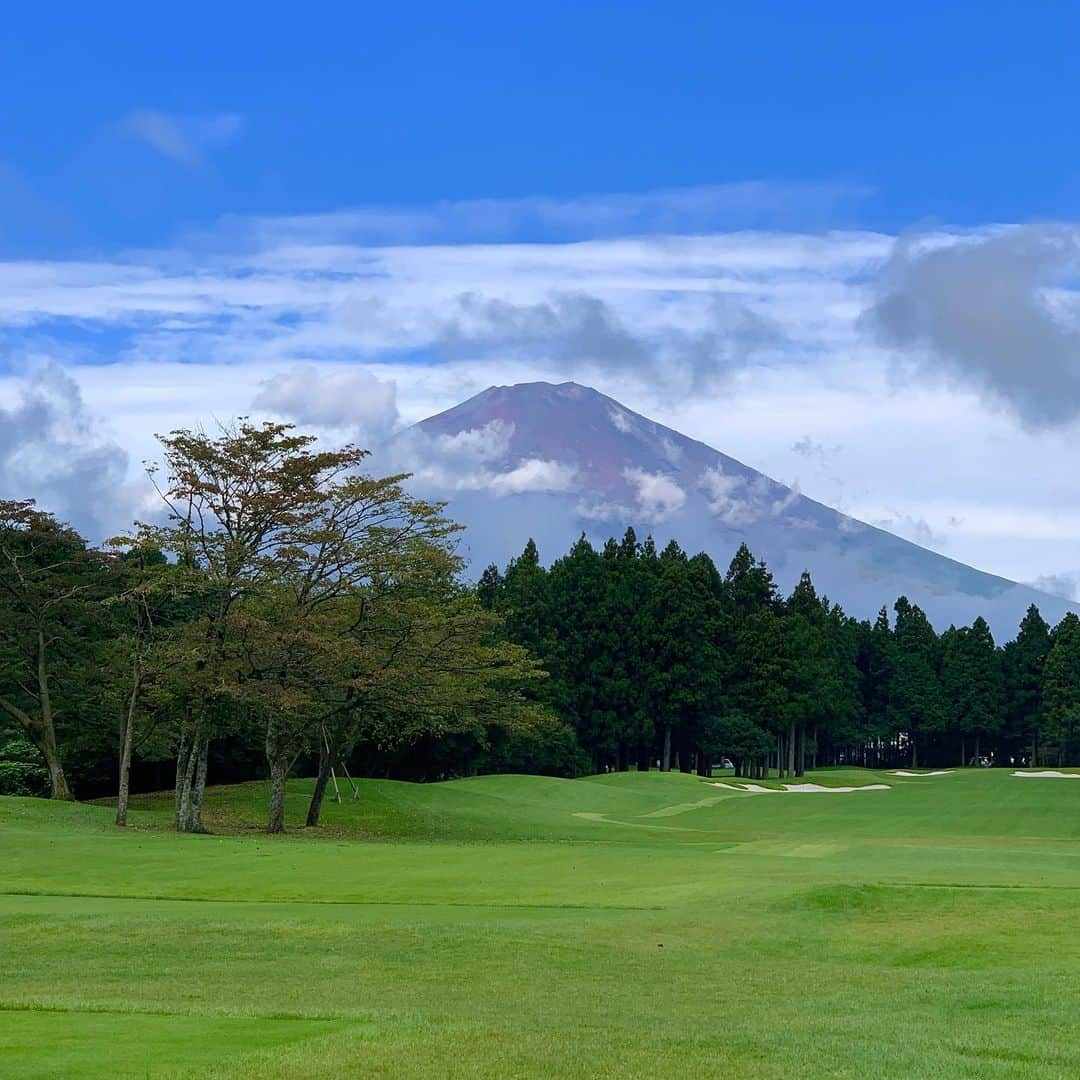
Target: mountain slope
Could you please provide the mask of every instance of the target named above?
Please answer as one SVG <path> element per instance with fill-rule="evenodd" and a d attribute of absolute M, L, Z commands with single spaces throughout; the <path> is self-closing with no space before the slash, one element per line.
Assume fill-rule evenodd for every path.
<path fill-rule="evenodd" d="M 1067 601 L 965 565 L 849 517 L 804 496 L 712 448 L 632 412 L 600 392 L 574 384 L 533 383 L 492 388 L 409 429 L 395 440 L 389 452 L 395 465 L 412 469 L 423 491 L 450 500 L 450 514 L 469 527 L 464 546 L 475 574 L 491 561 L 502 565 L 533 536 L 546 562 L 563 554 L 582 531 L 597 543 L 633 524 L 641 537 L 651 532 L 660 546 L 673 537 L 688 551 L 706 550 L 723 570 L 741 541 L 770 566 L 785 591 L 809 568 L 818 588 L 853 614 L 868 618 L 903 594 L 924 608 L 939 629 L 985 615 L 999 639 L 1010 638 L 1028 605 L 1035 602 L 1053 622 L 1073 607 Z"/>

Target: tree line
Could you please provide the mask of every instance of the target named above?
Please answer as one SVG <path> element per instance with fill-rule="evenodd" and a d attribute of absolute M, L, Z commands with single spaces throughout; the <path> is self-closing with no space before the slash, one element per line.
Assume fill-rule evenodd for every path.
<path fill-rule="evenodd" d="M 980 762 L 1070 764 L 1080 760 L 1080 621 L 1072 613 L 1051 629 L 1032 606 L 1013 640 L 999 648 L 984 620 L 937 634 L 920 608 L 902 597 L 873 622 L 857 620 L 817 593 L 808 572 L 785 597 L 767 567 L 742 545 L 724 573 L 705 554 L 687 555 L 674 541 L 661 550 L 629 529 L 597 550 L 583 537 L 546 569 L 532 540 L 503 570 L 490 566 L 473 586 L 455 549 L 460 530 L 441 505 L 410 496 L 405 475 L 377 477 L 364 472 L 366 452 L 350 446 L 326 450 L 288 425 L 241 422 L 212 434 L 184 429 L 161 437 L 164 467 L 149 472 L 162 512 L 98 549 L 31 501 L 0 501 L 0 794 L 117 795 L 116 823 L 125 824 L 131 790 L 174 788 L 176 829 L 201 832 L 206 782 L 268 778 L 267 827 L 282 832 L 288 776 L 314 776 L 306 823 L 315 825 L 335 773 L 426 780 L 488 772 L 529 772 L 565 776 L 635 767 L 708 771 L 726 757 L 741 776 L 796 775 L 818 765 L 911 766 Z"/>
<path fill-rule="evenodd" d="M 726 756 L 741 776 L 801 775 L 809 765 L 844 764 L 878 767 L 987 763 L 1060 764 L 1080 762 L 1080 619 L 1070 613 L 1052 630 L 1032 605 L 1013 640 L 998 647 L 984 618 L 937 633 L 922 610 L 903 596 L 871 622 L 853 618 L 816 591 L 808 571 L 785 597 L 767 567 L 742 545 L 723 574 L 706 554 L 687 555 L 674 541 L 658 552 L 650 538 L 640 543 L 632 529 L 597 550 L 583 537 L 546 570 L 532 541 L 503 571 L 489 566 L 477 588 L 483 605 L 502 616 L 508 637 L 539 658 L 550 677 L 532 692 L 572 727 L 592 769 L 707 769 Z"/>

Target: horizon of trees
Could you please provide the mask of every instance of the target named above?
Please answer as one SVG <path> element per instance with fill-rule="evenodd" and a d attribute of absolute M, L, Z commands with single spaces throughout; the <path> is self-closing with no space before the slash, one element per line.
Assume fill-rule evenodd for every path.
<path fill-rule="evenodd" d="M 1080 761 L 1080 619 L 1071 613 L 1051 629 L 1033 604 L 1014 639 L 998 647 L 984 618 L 937 633 L 922 610 L 903 596 L 872 621 L 856 619 L 817 593 L 808 571 L 785 598 L 768 569 L 743 543 L 722 575 L 707 554 L 688 555 L 673 541 L 660 551 L 628 529 L 621 541 L 609 540 L 599 552 L 583 536 L 566 555 L 545 568 L 532 541 L 503 571 L 489 566 L 477 587 L 483 603 L 503 615 L 509 636 L 538 657 L 551 676 L 537 691 L 573 728 L 595 771 L 633 766 L 706 770 L 722 756 L 731 759 L 739 776 L 800 776 L 808 766 L 847 764 L 873 767 L 963 765 L 981 761 L 1061 765 Z"/>
<path fill-rule="evenodd" d="M 688 555 L 673 541 L 661 551 L 630 529 L 598 550 L 584 537 L 546 568 L 532 540 L 503 570 L 490 565 L 475 585 L 465 582 L 455 543 L 460 530 L 438 505 L 409 496 L 406 476 L 372 477 L 362 471 L 366 453 L 351 446 L 326 451 L 287 425 L 240 422 L 213 435 L 183 429 L 162 437 L 165 471 L 150 474 L 165 511 L 163 523 L 138 525 L 100 550 L 30 501 L 0 501 L 0 793 L 90 797 L 117 793 L 117 825 L 125 824 L 130 791 L 174 787 L 176 829 L 199 832 L 206 783 L 268 778 L 267 828 L 282 832 L 287 778 L 300 772 L 317 778 L 306 821 L 314 827 L 334 773 L 427 780 L 489 772 L 530 772 L 573 777 L 591 771 L 661 768 L 701 771 L 727 756 L 742 777 L 795 776 L 825 763 L 882 767 L 1004 762 L 1059 765 L 1080 762 L 1080 620 L 1072 613 L 1051 629 L 1033 605 L 1011 641 L 999 647 L 984 619 L 937 633 L 921 609 L 902 596 L 873 621 L 855 619 L 817 592 L 808 571 L 785 597 L 766 566 L 742 544 L 723 573 L 706 554 Z"/>

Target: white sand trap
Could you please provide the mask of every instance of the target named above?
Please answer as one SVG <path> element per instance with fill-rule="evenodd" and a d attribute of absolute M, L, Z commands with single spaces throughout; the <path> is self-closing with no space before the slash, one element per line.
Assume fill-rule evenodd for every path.
<path fill-rule="evenodd" d="M 951 775 L 956 770 L 939 770 L 924 772 L 918 772 L 903 770 L 894 770 L 890 774 L 901 777 L 913 777 L 934 776 Z"/>
<path fill-rule="evenodd" d="M 785 789 L 790 792 L 837 792 L 844 793 L 861 791 L 884 790 L 889 790 L 889 785 L 879 784 L 874 784 L 851 787 L 830 787 L 810 783 L 804 784 L 784 784 Z"/>
<path fill-rule="evenodd" d="M 1020 777 L 1047 778 L 1071 778 L 1080 779 L 1080 773 L 1066 773 L 1054 770 L 1048 770 L 1044 771 L 1027 772 L 1021 771 L 1015 771 L 1010 775 Z"/>
<path fill-rule="evenodd" d="M 750 783 L 743 785 L 734 785 L 716 781 L 712 786 L 725 788 L 730 790 L 757 793 L 847 793 L 859 791 L 882 790 L 889 790 L 889 785 L 879 784 L 866 785 L 855 787 L 830 787 L 811 783 L 801 784 L 784 784 L 782 788 L 772 788 Z"/>

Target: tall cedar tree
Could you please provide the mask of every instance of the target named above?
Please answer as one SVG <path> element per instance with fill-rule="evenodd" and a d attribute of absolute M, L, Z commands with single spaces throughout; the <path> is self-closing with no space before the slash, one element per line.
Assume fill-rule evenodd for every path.
<path fill-rule="evenodd" d="M 1043 686 L 1046 733 L 1056 748 L 1057 761 L 1060 765 L 1076 759 L 1080 729 L 1080 618 L 1070 612 L 1054 630 L 1043 673 Z"/>
<path fill-rule="evenodd" d="M 1043 673 L 1051 642 L 1050 629 L 1036 606 L 1031 605 L 1022 621 L 1016 638 L 1004 646 L 1003 662 L 1006 702 L 1005 738 L 1010 755 L 1019 758 L 1025 754 L 1032 765 L 1038 765 L 1044 720 L 1043 685 Z"/>
<path fill-rule="evenodd" d="M 925 614 L 902 596 L 896 603 L 895 645 L 888 708 L 891 725 L 906 741 L 912 769 L 918 766 L 919 742 L 924 737 L 930 739 L 945 728 L 947 717 L 947 707 L 939 676 L 938 639 Z"/>

